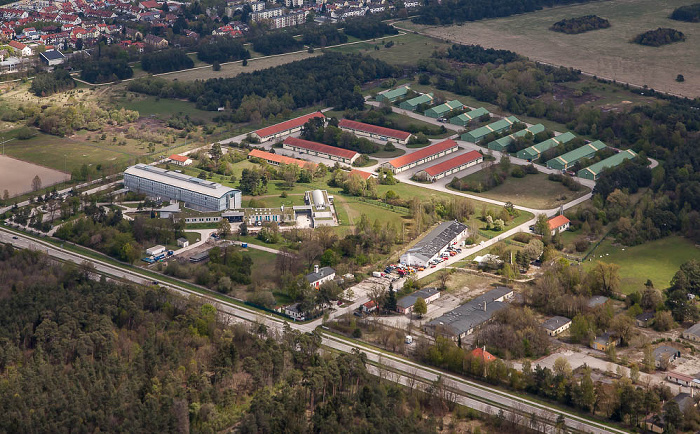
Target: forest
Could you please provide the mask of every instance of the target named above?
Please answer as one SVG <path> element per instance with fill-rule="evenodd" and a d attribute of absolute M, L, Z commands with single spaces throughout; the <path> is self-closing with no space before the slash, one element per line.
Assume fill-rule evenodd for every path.
<path fill-rule="evenodd" d="M 346 20 L 343 30 L 345 34 L 361 39 L 370 39 L 388 35 L 394 35 L 398 34 L 398 30 L 392 26 L 378 19 L 365 17 Z"/>
<path fill-rule="evenodd" d="M 498 63 L 496 62 L 507 63 L 520 59 L 520 56 L 513 52 L 508 50 L 499 50 L 491 48 L 484 49 L 484 48 L 478 45 L 465 45 L 453 44 L 448 50 L 447 57 L 454 60 L 470 64 L 477 64 Z"/>
<path fill-rule="evenodd" d="M 76 87 L 76 82 L 71 76 L 69 72 L 62 68 L 57 68 L 52 72 L 42 72 L 35 75 L 29 90 L 37 96 L 42 97 L 48 96 L 58 92 L 60 92 L 72 89 Z"/>
<path fill-rule="evenodd" d="M 685 41 L 685 35 L 681 32 L 677 30 L 669 28 L 658 28 L 655 30 L 651 30 L 640 34 L 631 40 L 637 44 L 648 46 L 657 47 L 677 42 Z"/>
<path fill-rule="evenodd" d="M 364 108 L 364 97 L 355 91 L 355 87 L 371 80 L 390 77 L 396 73 L 395 68 L 382 61 L 366 56 L 335 53 L 327 53 L 321 56 L 310 58 L 263 70 L 241 74 L 232 78 L 190 82 L 171 82 L 158 78 L 147 78 L 131 81 L 127 87 L 131 91 L 172 98 L 187 98 L 196 102 L 198 108 L 215 111 L 219 107 L 229 106 L 236 109 L 246 97 L 257 96 L 261 98 L 270 97 L 283 98 L 286 94 L 291 97 L 292 105 L 291 109 L 306 107 L 321 103 L 342 109 L 351 108 Z"/>
<path fill-rule="evenodd" d="M 445 0 L 441 2 L 434 0 L 430 0 L 419 11 L 418 17 L 413 18 L 413 22 L 428 25 L 446 25 L 470 21 L 477 21 L 482 19 L 503 17 L 535 11 L 547 7 L 551 7 L 576 3 L 585 3 L 591 0 Z"/>
<path fill-rule="evenodd" d="M 695 4 L 683 6 L 678 8 L 674 10 L 670 16 L 671 19 L 679 21 L 694 22 L 700 22 L 700 3 L 695 3 Z"/>
<path fill-rule="evenodd" d="M 0 404 L 3 409 L 0 432 L 69 432 L 78 426 L 89 432 L 219 432 L 234 429 L 244 433 L 275 432 L 435 432 L 440 418 L 453 408 L 439 381 L 427 392 L 401 388 L 367 374 L 365 355 L 358 352 L 347 354 L 319 353 L 320 336 L 290 330 L 268 330 L 264 325 L 224 325 L 218 322 L 216 308 L 200 301 L 183 299 L 156 287 L 149 288 L 91 279 L 91 265 L 55 264 L 39 252 L 14 250 L 8 246 L 0 246 L 0 378 Z"/>
<path fill-rule="evenodd" d="M 255 38 L 251 41 L 254 50 L 264 55 L 269 55 L 280 54 L 292 51 L 296 51 L 303 48 L 304 43 L 295 39 L 291 33 L 281 31 L 275 32 L 265 33 Z"/>
<path fill-rule="evenodd" d="M 593 15 L 586 15 L 588 16 L 577 17 L 568 19 L 564 19 L 553 24 L 550 28 L 550 30 L 568 34 L 578 34 L 594 30 L 609 28 L 611 23 L 606 19 Z"/>
<path fill-rule="evenodd" d="M 197 58 L 202 61 L 209 63 L 217 62 L 222 63 L 250 58 L 250 54 L 248 50 L 244 48 L 242 43 L 231 38 L 213 38 L 202 42 L 197 49 Z"/>
<path fill-rule="evenodd" d="M 194 67 L 194 62 L 183 50 L 177 49 L 167 49 L 143 54 L 141 58 L 141 65 L 143 70 L 153 74 L 182 70 Z"/>

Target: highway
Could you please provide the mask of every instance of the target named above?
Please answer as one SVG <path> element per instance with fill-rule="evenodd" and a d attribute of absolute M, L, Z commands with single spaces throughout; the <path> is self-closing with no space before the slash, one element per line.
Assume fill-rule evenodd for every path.
<path fill-rule="evenodd" d="M 370 372 L 380 375 L 385 379 L 406 385 L 417 383 L 427 385 L 433 382 L 440 376 L 445 380 L 445 385 L 455 396 L 455 401 L 483 412 L 496 413 L 502 408 L 509 419 L 523 424 L 530 424 L 530 414 L 536 414 L 542 423 L 541 431 L 546 432 L 555 432 L 554 423 L 560 414 L 565 416 L 567 428 L 580 432 L 603 433 L 622 433 L 627 432 L 588 420 L 569 412 L 554 410 L 544 405 L 504 392 L 492 389 L 475 382 L 416 363 L 395 355 L 379 351 L 371 347 L 331 335 L 321 327 L 322 345 L 340 352 L 351 352 L 356 348 L 367 354 Z M 95 273 L 143 285 L 151 285 L 155 281 L 169 290 L 186 297 L 195 296 L 213 304 L 217 309 L 223 321 L 243 321 L 259 323 L 281 329 L 285 322 L 281 319 L 232 302 L 223 301 L 212 296 L 204 295 L 182 286 L 146 276 L 137 271 L 79 254 L 53 245 L 45 241 L 32 238 L 23 234 L 0 227 L 0 242 L 11 244 L 18 248 L 37 250 L 41 251 L 56 259 L 81 264 L 87 261 L 93 265 Z M 302 332 L 312 332 L 316 330 L 316 323 L 290 323 L 291 327 Z"/>

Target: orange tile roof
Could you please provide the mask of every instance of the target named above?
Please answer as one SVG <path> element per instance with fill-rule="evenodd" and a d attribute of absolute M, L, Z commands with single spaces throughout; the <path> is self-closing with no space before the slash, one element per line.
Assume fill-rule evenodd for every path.
<path fill-rule="evenodd" d="M 389 164 L 396 168 L 399 168 L 410 164 L 443 151 L 458 146 L 456 142 L 451 139 L 447 139 L 447 140 L 428 146 L 412 153 L 401 156 L 389 161 Z"/>
<path fill-rule="evenodd" d="M 452 169 L 484 157 L 479 151 L 472 150 L 464 154 L 460 155 L 427 168 L 423 170 L 431 176 L 435 176 Z"/>
<path fill-rule="evenodd" d="M 481 348 L 475 348 L 471 353 L 473 357 L 478 357 L 482 359 L 486 362 L 489 362 L 495 360 L 497 358 L 490 353 Z"/>
<path fill-rule="evenodd" d="M 187 156 L 177 155 L 179 154 L 174 154 L 169 157 L 170 160 L 178 161 L 184 163 L 189 159 Z"/>
<path fill-rule="evenodd" d="M 320 143 L 297 138 L 295 137 L 287 137 L 283 143 L 289 145 L 327 154 L 337 156 L 343 158 L 351 159 L 357 155 L 358 153 L 354 151 Z"/>
<path fill-rule="evenodd" d="M 411 135 L 411 133 L 384 127 L 364 123 L 346 119 L 341 119 L 339 122 L 339 127 L 343 128 L 347 128 L 364 132 L 377 134 L 388 137 L 400 140 L 407 140 Z"/>
<path fill-rule="evenodd" d="M 261 138 L 268 137 L 281 132 L 302 126 L 309 120 L 313 118 L 325 118 L 322 112 L 317 112 L 309 114 L 303 116 L 260 129 L 254 132 Z"/>
<path fill-rule="evenodd" d="M 370 179 L 368 178 L 372 177 L 372 173 L 367 172 L 355 169 L 352 169 L 348 174 L 349 176 L 358 175 L 362 177 L 365 180 Z"/>
<path fill-rule="evenodd" d="M 248 155 L 248 157 L 254 157 L 259 158 L 265 160 L 269 162 L 275 162 L 279 164 L 294 164 L 300 167 L 304 167 L 311 164 L 311 167 L 316 168 L 317 164 L 311 162 L 288 157 L 263 151 L 256 149 L 252 149 Z"/>
<path fill-rule="evenodd" d="M 558 216 L 551 218 L 548 222 L 550 230 L 554 230 L 566 224 L 567 223 L 571 223 L 569 219 L 563 215 L 558 215 Z"/>

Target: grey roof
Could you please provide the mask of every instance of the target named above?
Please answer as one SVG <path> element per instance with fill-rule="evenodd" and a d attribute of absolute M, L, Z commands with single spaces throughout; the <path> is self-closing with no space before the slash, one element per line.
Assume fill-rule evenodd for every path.
<path fill-rule="evenodd" d="M 700 337 L 700 323 L 697 323 L 695 324 L 684 331 L 684 334 L 689 334 L 694 335 Z"/>
<path fill-rule="evenodd" d="M 156 211 L 163 212 L 180 212 L 180 207 L 179 203 L 175 203 L 164 207 L 162 207 Z"/>
<path fill-rule="evenodd" d="M 439 225 L 411 248 L 407 250 L 407 253 L 424 257 L 426 260 L 433 257 L 458 235 L 465 230 L 468 226 L 456 221 L 443 222 Z"/>
<path fill-rule="evenodd" d="M 566 324 L 571 322 L 571 319 L 561 316 L 555 316 L 545 321 L 542 325 L 542 327 L 548 330 L 552 331 L 556 330 Z"/>
<path fill-rule="evenodd" d="M 496 312 L 506 307 L 506 303 L 494 301 L 513 291 L 511 288 L 503 287 L 499 287 L 479 296 L 449 312 L 431 321 L 426 325 L 429 327 L 442 327 L 454 335 L 457 336 L 467 332 L 490 320 Z"/>
<path fill-rule="evenodd" d="M 306 275 L 306 278 L 309 283 L 312 283 L 317 281 L 322 278 L 331 274 L 335 273 L 334 269 L 330 267 L 322 267 L 324 268 L 320 268 L 318 273 L 314 272 L 310 273 Z"/>
<path fill-rule="evenodd" d="M 299 308 L 299 304 L 301 303 L 294 303 L 294 304 L 287 306 L 284 309 L 291 312 L 302 313 L 303 313 Z"/>
<path fill-rule="evenodd" d="M 594 296 L 588 301 L 587 306 L 592 308 L 603 304 L 608 301 L 608 297 L 602 296 Z"/>
<path fill-rule="evenodd" d="M 612 341 L 612 337 L 611 333 L 607 332 L 595 337 L 594 341 L 606 345 Z"/>
<path fill-rule="evenodd" d="M 676 348 L 666 345 L 662 345 L 653 350 L 653 355 L 656 360 L 660 360 L 667 355 L 671 358 L 680 357 L 680 351 Z"/>
<path fill-rule="evenodd" d="M 187 190 L 193 191 L 210 197 L 220 198 L 226 194 L 238 190 L 213 182 L 186 175 L 180 172 L 163 169 L 143 164 L 137 164 L 126 169 L 123 173 L 159 182 Z"/>
<path fill-rule="evenodd" d="M 204 260 L 208 258 L 209 257 L 209 253 L 208 251 L 204 251 L 196 254 L 190 257 L 190 261 L 196 262 Z"/>
<path fill-rule="evenodd" d="M 188 240 L 188 239 L 184 237 L 181 237 L 177 239 L 177 242 L 187 242 Z"/>
<path fill-rule="evenodd" d="M 430 297 L 439 292 L 437 288 L 427 287 L 401 298 L 397 302 L 397 306 L 403 308 L 407 308 L 414 305 L 418 298 L 426 299 Z"/>
<path fill-rule="evenodd" d="M 688 393 L 682 392 L 675 396 L 673 399 L 678 405 L 681 411 L 684 412 L 695 405 L 695 402 L 692 396 Z"/>
<path fill-rule="evenodd" d="M 654 318 L 655 314 L 654 312 L 645 312 L 636 316 L 636 320 L 644 321 L 648 321 Z"/>
<path fill-rule="evenodd" d="M 56 50 L 52 50 L 44 52 L 39 54 L 47 60 L 54 60 L 65 59 L 65 57 L 60 51 Z"/>

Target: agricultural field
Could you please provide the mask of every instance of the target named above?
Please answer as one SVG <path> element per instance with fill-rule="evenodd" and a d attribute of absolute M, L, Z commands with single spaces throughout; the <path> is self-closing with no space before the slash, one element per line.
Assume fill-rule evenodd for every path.
<path fill-rule="evenodd" d="M 590 267 L 597 261 L 614 263 L 620 266 L 619 272 L 621 279 L 621 292 L 628 294 L 637 290 L 643 289 L 645 283 L 649 278 L 656 288 L 667 288 L 673 276 L 678 270 L 681 264 L 691 259 L 700 257 L 700 248 L 687 239 L 677 236 L 671 236 L 663 239 L 647 242 L 639 246 L 626 247 L 614 244 L 611 240 L 607 239 L 598 246 L 584 266 Z"/>
<path fill-rule="evenodd" d="M 700 96 L 700 29 L 696 24 L 670 20 L 668 16 L 675 8 L 692 3 L 685 0 L 670 0 L 662 2 L 654 0 L 622 0 L 618 1 L 604 1 L 553 8 L 510 17 L 443 27 L 420 26 L 407 22 L 402 22 L 396 27 L 419 31 L 438 38 L 465 44 L 478 44 L 486 47 L 510 50 L 542 62 L 576 68 L 599 77 L 642 86 L 647 85 L 654 89 L 690 97 Z M 610 28 L 574 35 L 563 34 L 548 30 L 552 24 L 562 19 L 586 15 L 597 15 L 610 21 Z M 659 27 L 669 27 L 682 31 L 686 36 L 687 41 L 656 48 L 629 43 L 637 34 Z M 677 74 L 683 74 L 687 81 L 680 83 L 675 81 Z"/>
<path fill-rule="evenodd" d="M 0 155 L 0 194 L 4 194 L 5 189 L 9 192 L 9 196 L 12 197 L 28 192 L 32 191 L 32 183 L 35 176 L 39 176 L 42 187 L 47 187 L 70 179 L 70 175 L 56 170 L 12 158 L 5 155 Z"/>
<path fill-rule="evenodd" d="M 590 189 L 584 186 L 580 191 L 571 191 L 560 183 L 548 180 L 547 175 L 541 174 L 529 175 L 521 179 L 508 176 L 502 184 L 484 192 L 478 193 L 469 191 L 467 193 L 491 199 L 503 201 L 509 201 L 516 205 L 537 209 L 552 209 L 564 204 L 589 193 Z M 487 171 L 482 170 L 462 178 L 471 181 L 481 181 L 487 175 Z"/>

